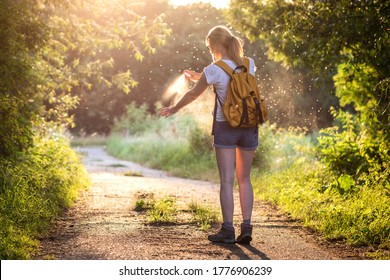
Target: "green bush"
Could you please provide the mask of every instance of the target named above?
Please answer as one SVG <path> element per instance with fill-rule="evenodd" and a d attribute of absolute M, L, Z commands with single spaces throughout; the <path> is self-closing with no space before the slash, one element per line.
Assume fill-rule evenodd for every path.
<path fill-rule="evenodd" d="M 213 152 L 213 141 L 212 137 L 210 133 L 205 131 L 197 126 L 195 126 L 190 130 L 189 135 L 189 144 L 190 152 L 195 155 L 198 156 L 206 156 Z"/>
<path fill-rule="evenodd" d="M 318 152 L 320 157 L 325 163 L 329 169 L 335 171 L 338 175 L 345 174 L 355 176 L 362 172 L 366 172 L 368 167 L 363 156 L 361 155 L 358 140 L 358 131 L 356 120 L 351 113 L 341 111 L 338 113 L 333 109 L 333 114 L 339 119 L 341 128 L 336 126 L 334 127 L 323 129 L 319 138 Z"/>
<path fill-rule="evenodd" d="M 131 102 L 128 106 L 124 115 L 120 119 L 116 120 L 113 130 L 114 133 L 121 133 L 127 135 L 134 135 L 141 134 L 146 131 L 150 130 L 155 124 L 155 120 L 152 116 L 148 111 L 149 107 L 145 104 L 140 105 L 142 106 L 137 106 L 135 102 Z"/>
<path fill-rule="evenodd" d="M 79 157 L 69 146 L 66 140 L 61 138 L 35 138 L 35 143 L 29 152 L 16 160 L 10 160 L 0 159 L 0 209 L 1 231 L 0 258 L 5 259 L 24 259 L 29 258 L 36 248 L 37 243 L 36 238 L 44 234 L 52 222 L 65 208 L 70 206 L 77 196 L 78 192 L 89 184 L 86 172 L 82 166 Z"/>
<path fill-rule="evenodd" d="M 291 128 L 287 129 L 279 128 L 274 124 L 267 123 L 259 128 L 259 146 L 254 159 L 254 166 L 263 171 L 278 170 L 282 170 L 289 167 L 302 157 L 309 157 L 313 155 L 314 147 L 313 135 L 308 134 L 306 130 L 302 128 Z"/>
<path fill-rule="evenodd" d="M 390 161 L 389 144 L 378 136 L 374 136 L 369 133 L 365 133 L 365 129 L 362 127 L 358 117 L 350 113 L 341 111 L 337 112 L 334 109 L 333 113 L 336 119 L 340 122 L 340 126 L 324 129 L 321 132 L 317 149 L 318 155 L 327 167 L 334 175 L 336 178 L 332 185 L 336 187 L 342 195 L 345 191 L 345 186 L 349 189 L 356 189 L 356 185 L 370 186 L 376 188 L 380 186 L 383 190 L 389 191 L 390 187 L 390 183 L 384 183 L 390 181 Z"/>

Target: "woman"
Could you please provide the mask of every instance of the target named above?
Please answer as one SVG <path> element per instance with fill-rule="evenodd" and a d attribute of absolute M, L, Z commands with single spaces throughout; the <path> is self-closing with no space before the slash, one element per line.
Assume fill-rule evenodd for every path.
<path fill-rule="evenodd" d="M 253 191 L 250 179 L 250 172 L 254 155 L 258 145 L 258 137 L 257 128 L 234 128 L 230 127 L 224 118 L 220 102 L 217 102 L 216 121 L 214 132 L 214 144 L 217 162 L 220 178 L 220 201 L 223 219 L 222 228 L 215 234 L 209 235 L 208 239 L 213 242 L 224 243 L 234 243 L 249 244 L 252 239 L 252 231 L 251 218 L 253 206 Z M 222 104 L 225 100 L 230 79 L 229 75 L 216 65 L 211 64 L 206 67 L 202 73 L 198 73 L 187 70 L 184 71 L 186 78 L 192 80 L 198 80 L 195 86 L 191 89 L 173 106 L 162 108 L 161 115 L 167 117 L 175 113 L 193 101 L 203 93 L 210 85 L 214 86 L 217 95 Z M 213 61 L 223 60 L 226 63 L 233 69 L 238 65 L 243 65 L 243 54 L 242 41 L 231 33 L 230 30 L 223 26 L 216 26 L 210 30 L 206 38 L 206 44 L 213 57 Z M 234 201 L 233 199 L 234 173 L 236 173 L 239 189 L 239 193 L 242 215 L 241 232 L 235 241 L 235 230 L 233 224 Z M 250 74 L 254 75 L 255 69 L 254 61 L 250 59 Z"/>

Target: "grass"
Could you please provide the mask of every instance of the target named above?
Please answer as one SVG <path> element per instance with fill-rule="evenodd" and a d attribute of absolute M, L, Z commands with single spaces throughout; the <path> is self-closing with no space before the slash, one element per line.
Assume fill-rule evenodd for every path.
<path fill-rule="evenodd" d="M 147 212 L 149 218 L 148 219 L 149 223 L 155 224 L 166 223 L 174 223 L 177 219 L 178 212 L 177 209 L 176 203 L 176 199 L 170 196 L 164 196 L 164 197 L 160 199 L 155 201 L 152 203 L 152 207 Z"/>
<path fill-rule="evenodd" d="M 219 212 L 216 211 L 216 209 L 209 206 L 202 205 L 196 202 L 193 202 L 189 204 L 189 210 L 192 216 L 192 222 L 193 222 L 202 230 L 207 230 L 214 224 L 218 222 L 220 222 L 221 218 L 220 217 Z"/>
<path fill-rule="evenodd" d="M 45 234 L 51 224 L 62 211 L 73 203 L 80 191 L 89 185 L 89 180 L 86 172 L 82 166 L 80 158 L 69 146 L 66 140 L 61 138 L 50 138 L 40 139 L 36 138 L 34 147 L 27 153 L 15 160 L 0 159 L 0 221 L 1 225 L 0 234 L 0 259 L 29 259 L 37 250 L 39 237 Z"/>

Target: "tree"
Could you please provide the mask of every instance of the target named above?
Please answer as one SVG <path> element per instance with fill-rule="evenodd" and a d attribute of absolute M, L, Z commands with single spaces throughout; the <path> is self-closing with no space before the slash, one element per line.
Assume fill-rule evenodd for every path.
<path fill-rule="evenodd" d="M 87 128 L 87 133 L 96 132 L 107 132 L 107 123 L 113 122 L 112 114 L 124 108 L 121 95 L 128 94 L 138 83 L 133 74 L 136 70 L 134 64 L 129 63 L 131 57 L 136 61 L 143 61 L 147 55 L 155 53 L 157 45 L 163 45 L 166 37 L 170 32 L 161 15 L 150 19 L 137 13 L 143 11 L 144 7 L 141 2 L 120 0 L 110 1 L 95 1 L 89 0 L 72 2 L 66 11 L 55 11 L 55 15 L 50 18 L 51 31 L 47 46 L 42 53 L 42 68 L 47 75 L 48 79 L 56 82 L 45 84 L 47 113 L 46 119 L 74 124 L 69 116 L 76 114 L 76 124 L 83 124 L 78 130 Z"/>
<path fill-rule="evenodd" d="M 29 148 L 32 143 L 33 129 L 39 122 L 40 107 L 42 103 L 42 99 L 37 93 L 39 90 L 38 85 L 40 77 L 35 68 L 35 55 L 38 53 L 45 42 L 47 31 L 46 19 L 49 14 L 44 5 L 38 1 L 33 1 L 23 0 L 19 1 L 7 0 L 0 1 L 0 22 L 1 26 L 0 33 L 0 135 L 0 156 L 5 157 L 11 156 Z M 60 4 L 60 1 L 47 1 L 51 5 Z"/>
<path fill-rule="evenodd" d="M 132 74 L 133 65 L 125 64 L 121 65 L 116 59 L 116 50 L 120 50 L 128 56 L 132 56 L 137 60 L 143 60 L 147 54 L 155 53 L 155 46 L 163 44 L 166 37 L 169 33 L 169 29 L 160 16 L 149 19 L 136 13 L 144 8 L 136 1 L 117 0 L 113 1 L 104 0 L 64 1 L 58 0 L 44 1 L 30 0 L 10 1 L 0 1 L 0 20 L 2 27 L 0 33 L 1 44 L 0 49 L 0 133 L 0 156 L 9 156 L 26 150 L 33 144 L 33 136 L 38 132 L 43 133 L 62 126 L 74 124 L 70 110 L 75 109 L 80 101 L 92 92 L 97 92 L 95 96 L 104 96 L 114 88 L 127 94 L 137 83 Z M 104 103 L 101 108 L 110 107 L 110 103 Z M 116 98 L 112 98 L 114 104 Z"/>

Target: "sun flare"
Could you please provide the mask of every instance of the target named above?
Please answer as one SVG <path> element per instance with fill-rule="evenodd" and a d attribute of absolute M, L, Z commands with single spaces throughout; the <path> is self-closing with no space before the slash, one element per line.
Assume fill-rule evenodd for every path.
<path fill-rule="evenodd" d="M 227 8 L 229 4 L 230 0 L 169 0 L 170 4 L 174 6 L 187 5 L 189 4 L 202 2 L 205 3 L 209 3 L 213 6 L 217 8 Z"/>

